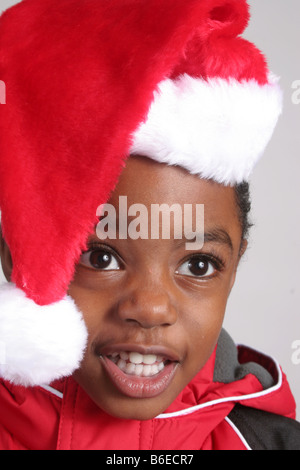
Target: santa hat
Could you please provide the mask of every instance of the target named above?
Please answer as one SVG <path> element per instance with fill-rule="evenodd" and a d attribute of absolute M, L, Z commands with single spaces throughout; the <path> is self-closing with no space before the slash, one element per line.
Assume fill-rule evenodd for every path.
<path fill-rule="evenodd" d="M 17 384 L 30 385 L 44 384 L 72 373 L 80 364 L 87 343 L 87 333 L 82 314 L 67 293 L 76 265 L 97 222 L 96 208 L 108 200 L 129 154 L 145 155 L 158 161 L 181 166 L 201 177 L 232 185 L 247 179 L 270 138 L 281 110 L 281 94 L 276 80 L 269 72 L 265 59 L 255 46 L 240 37 L 249 20 L 248 4 L 243 0 L 88 0 L 25 0 L 4 13 L 0 20 L 0 79 L 6 84 L 6 104 L 0 106 L 0 204 L 3 234 L 11 252 L 13 264 L 12 281 L 0 288 L 0 341 L 4 346 L 5 358 L 0 365 L 0 376 Z"/>

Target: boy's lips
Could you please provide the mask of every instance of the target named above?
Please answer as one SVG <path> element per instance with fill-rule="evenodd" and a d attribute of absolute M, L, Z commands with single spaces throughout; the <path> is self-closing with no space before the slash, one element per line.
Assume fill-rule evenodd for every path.
<path fill-rule="evenodd" d="M 179 357 L 171 351 L 165 348 L 153 346 L 149 347 L 138 345 L 133 345 L 123 344 L 103 348 L 99 354 L 100 360 L 109 377 L 116 387 L 125 395 L 132 398 L 152 398 L 162 393 L 169 385 L 174 375 L 179 363 Z"/>

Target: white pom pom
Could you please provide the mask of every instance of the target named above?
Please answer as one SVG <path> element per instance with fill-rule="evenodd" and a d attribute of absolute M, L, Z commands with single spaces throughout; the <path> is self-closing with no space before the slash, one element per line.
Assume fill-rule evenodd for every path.
<path fill-rule="evenodd" d="M 50 305 L 40 306 L 26 296 L 24 292 L 11 283 L 7 283 L 0 286 L 0 341 L 1 345 L 0 368 L 0 377 L 16 384 L 31 386 L 49 384 L 54 380 L 72 374 L 79 366 L 83 356 L 87 340 L 87 330 L 81 313 L 77 308 L 72 298 L 67 296 L 62 300 Z"/>

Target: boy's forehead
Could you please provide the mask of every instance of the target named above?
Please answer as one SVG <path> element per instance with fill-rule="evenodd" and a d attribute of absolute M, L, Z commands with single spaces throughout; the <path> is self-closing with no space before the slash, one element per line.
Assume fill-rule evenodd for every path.
<path fill-rule="evenodd" d="M 128 204 L 136 204 L 140 203 L 149 204 L 204 204 L 208 206 L 217 206 L 216 209 L 219 212 L 220 205 L 227 206 L 227 210 L 236 209 L 235 205 L 234 188 L 222 185 L 211 180 L 204 179 L 188 172 L 180 166 L 174 166 L 156 162 L 147 157 L 141 156 L 130 156 L 115 188 L 108 202 L 118 207 L 120 196 L 126 196 Z"/>
<path fill-rule="evenodd" d="M 180 167 L 155 162 L 146 157 L 129 157 L 119 181 L 107 204 L 98 207 L 97 213 L 99 222 L 95 228 L 98 237 L 129 239 L 135 240 L 140 238 L 154 240 L 185 238 L 189 240 L 193 238 L 190 234 L 196 235 L 197 243 L 204 239 L 204 231 L 209 234 L 222 231 L 240 243 L 241 230 L 236 201 L 235 191 L 233 187 L 225 186 L 189 173 Z"/>

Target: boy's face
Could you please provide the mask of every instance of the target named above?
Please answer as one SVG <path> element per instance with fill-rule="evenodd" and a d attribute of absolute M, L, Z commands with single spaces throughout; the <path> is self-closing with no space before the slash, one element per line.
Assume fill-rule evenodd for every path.
<path fill-rule="evenodd" d="M 109 202 L 119 214 L 119 196 L 126 196 L 127 208 L 137 203 L 148 212 L 149 224 L 148 238 L 134 239 L 123 234 L 123 239 L 99 239 L 96 234 L 89 236 L 89 252 L 83 254 L 78 265 L 68 293 L 72 296 L 83 314 L 89 333 L 88 346 L 80 368 L 73 376 L 99 407 L 117 417 L 132 419 L 149 419 L 165 411 L 181 391 L 205 364 L 215 347 L 221 328 L 227 300 L 233 284 L 240 255 L 241 231 L 234 189 L 192 176 L 181 169 L 156 163 L 146 158 L 130 157 Z M 170 220 L 170 237 L 151 238 L 151 204 L 181 205 L 183 215 L 186 204 L 194 208 L 192 230 L 196 229 L 195 214 L 196 205 L 204 204 L 204 223 L 205 241 L 202 249 L 197 245 L 187 248 L 187 240 L 176 238 L 178 231 L 184 235 L 186 227 L 183 216 L 176 231 L 172 230 L 174 219 Z M 2 265 L 8 280 L 11 272 L 11 258 L 7 247 L 3 240 L 0 244 Z M 126 214 L 128 225 L 137 221 L 138 212 L 135 217 Z"/>
<path fill-rule="evenodd" d="M 221 328 L 227 300 L 234 281 L 240 253 L 241 230 L 235 198 L 234 189 L 203 180 L 180 169 L 156 163 L 146 158 L 131 157 L 109 202 L 119 214 L 119 196 L 126 196 L 128 209 L 132 204 L 142 204 L 149 215 L 149 238 L 132 239 L 128 234 L 121 239 L 99 239 L 95 233 L 89 237 L 89 251 L 83 254 L 70 287 L 69 292 L 82 312 L 89 332 L 89 340 L 85 356 L 80 368 L 74 374 L 75 379 L 100 408 L 117 417 L 132 419 L 149 419 L 163 412 L 204 365 L 214 350 Z M 184 204 L 192 205 L 195 211 L 196 204 L 204 204 L 204 224 L 205 240 L 203 248 L 187 249 L 186 240 L 177 239 L 171 224 L 170 237 L 157 239 L 151 238 L 151 204 L 180 204 L 184 214 Z M 137 217 L 127 216 L 128 226 Z M 184 219 L 179 224 L 184 235 Z"/>

